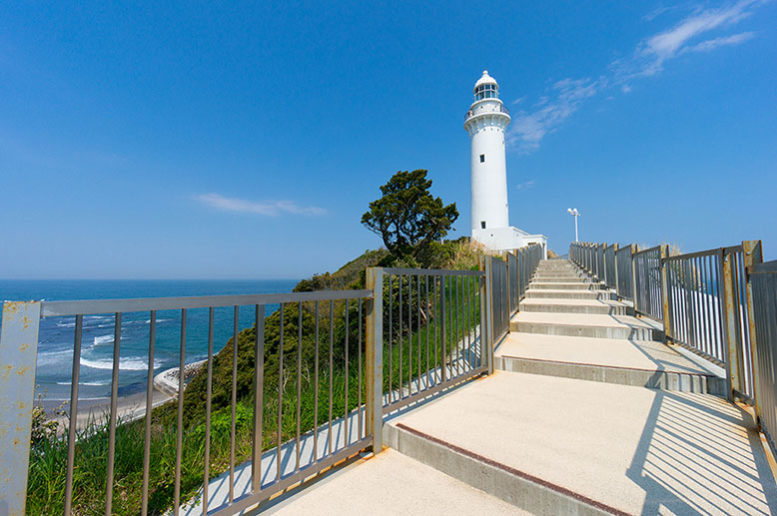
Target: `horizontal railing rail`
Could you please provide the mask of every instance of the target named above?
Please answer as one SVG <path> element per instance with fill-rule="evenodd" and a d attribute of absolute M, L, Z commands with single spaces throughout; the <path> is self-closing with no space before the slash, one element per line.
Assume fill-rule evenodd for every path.
<path fill-rule="evenodd" d="M 345 290 L 341 291 L 324 291 L 247 295 L 233 295 L 147 298 L 127 299 L 106 299 L 63 301 L 41 301 L 41 317 L 54 317 L 84 315 L 104 314 L 120 312 L 125 313 L 129 312 L 154 311 L 258 305 L 270 305 L 285 303 L 354 299 L 371 297 L 372 292 L 368 290 Z"/>

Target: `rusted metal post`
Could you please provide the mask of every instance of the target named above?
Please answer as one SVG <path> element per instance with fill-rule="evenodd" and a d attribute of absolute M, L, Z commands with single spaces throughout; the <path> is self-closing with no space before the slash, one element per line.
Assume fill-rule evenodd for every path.
<path fill-rule="evenodd" d="M 755 320 L 751 279 L 750 275 L 752 266 L 763 262 L 762 252 L 762 244 L 760 240 L 742 241 L 744 260 L 744 270 L 746 285 L 747 318 L 749 327 L 750 349 L 750 359 L 752 366 L 752 377 L 753 399 L 759 426 L 760 420 L 761 408 L 759 402 L 757 389 L 760 372 L 758 369 L 758 359 Z"/>
<path fill-rule="evenodd" d="M 383 268 L 368 268 L 366 272 L 366 288 L 372 291 L 372 298 L 366 302 L 366 344 L 365 348 L 366 358 L 366 386 L 367 390 L 366 401 L 366 434 L 372 434 L 374 454 L 380 453 L 383 447 L 382 443 L 383 379 Z"/>
<path fill-rule="evenodd" d="M 724 252 L 723 259 L 724 322 L 723 320 L 727 345 L 727 359 L 725 364 L 727 389 L 727 400 L 734 401 L 734 390 L 742 391 L 742 384 L 741 343 L 737 327 L 737 323 L 735 298 L 731 255 Z"/>
<path fill-rule="evenodd" d="M 0 340 L 0 418 L 0 514 L 17 515 L 25 515 L 25 508 L 31 439 L 32 412 L 33 408 L 40 313 L 40 302 L 5 302 L 3 306 Z"/>
<path fill-rule="evenodd" d="M 666 265 L 669 252 L 668 245 L 663 243 L 660 247 L 660 257 L 659 264 L 661 283 L 662 305 L 662 313 L 664 333 L 664 342 L 668 342 L 670 335 L 670 330 L 669 299 L 667 269 Z"/>

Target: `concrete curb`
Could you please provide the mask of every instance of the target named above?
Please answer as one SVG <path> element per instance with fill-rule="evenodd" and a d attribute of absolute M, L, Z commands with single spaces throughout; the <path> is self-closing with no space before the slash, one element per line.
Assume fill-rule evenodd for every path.
<path fill-rule="evenodd" d="M 578 515 L 627 514 L 621 511 L 546 481 L 420 432 L 401 423 L 383 425 L 384 443 L 398 451 L 487 493 L 534 514 L 553 515 L 559 514 Z"/>
<path fill-rule="evenodd" d="M 494 359 L 494 365 L 496 369 L 513 372 L 534 374 L 649 388 L 653 389 L 715 395 L 725 397 L 726 393 L 726 379 L 711 375 L 670 371 L 663 371 L 591 364 L 556 361 L 497 355 Z"/>

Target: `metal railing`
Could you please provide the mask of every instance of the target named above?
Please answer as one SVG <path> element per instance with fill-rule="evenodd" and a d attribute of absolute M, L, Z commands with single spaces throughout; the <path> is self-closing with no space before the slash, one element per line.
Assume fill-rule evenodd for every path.
<path fill-rule="evenodd" d="M 491 263 L 492 303 L 492 324 L 494 340 L 499 341 L 508 333 L 509 329 L 510 310 L 508 296 L 508 274 L 507 263 L 499 258 L 492 258 Z"/>
<path fill-rule="evenodd" d="M 618 244 L 614 244 L 609 246 L 605 246 L 604 253 L 604 280 L 607 287 L 613 289 L 617 288 L 617 271 L 615 258 L 618 248 Z"/>
<path fill-rule="evenodd" d="M 663 304 L 663 293 L 661 281 L 661 259 L 665 257 L 665 246 L 658 246 L 636 252 L 632 257 L 633 273 L 635 288 L 634 305 L 635 311 L 659 321 L 664 321 Z"/>
<path fill-rule="evenodd" d="M 759 419 L 759 425 L 767 434 L 772 448 L 776 451 L 774 437 L 777 427 L 777 306 L 777 262 L 762 263 L 761 241 L 745 241 L 739 245 L 670 256 L 667 244 L 637 251 L 635 245 L 623 246 L 613 254 L 617 273 L 616 291 L 622 299 L 633 299 L 636 312 L 662 322 L 666 341 L 684 347 L 725 368 L 729 400 L 737 399 L 754 405 Z M 570 260 L 593 276 L 598 266 L 596 256 L 597 244 L 573 243 L 570 247 Z M 609 256 L 605 252 L 605 268 Z"/>
<path fill-rule="evenodd" d="M 228 488 L 227 505 L 211 509 L 232 513 L 254 505 L 347 457 L 366 449 L 371 443 L 362 421 L 362 411 L 357 409 L 358 425 L 349 420 L 349 411 L 360 406 L 363 381 L 363 302 L 372 296 L 370 289 L 279 294 L 118 300 L 60 301 L 40 303 L 40 317 L 74 317 L 72 377 L 68 419 L 66 475 L 64 489 L 64 513 L 78 512 L 73 500 L 80 487 L 74 481 L 77 453 L 77 439 L 83 439 L 78 427 L 79 382 L 83 344 L 84 316 L 113 313 L 114 331 L 106 477 L 105 513 L 112 513 L 114 483 L 119 368 L 123 317 L 134 312 L 144 312 L 149 316 L 148 345 L 148 364 L 143 451 L 141 513 L 148 512 L 149 494 L 150 453 L 153 436 L 151 422 L 157 315 L 161 311 L 178 310 L 180 323 L 178 391 L 174 421 L 168 422 L 176 429 L 172 511 L 177 515 L 187 500 L 182 498 L 182 459 L 186 426 L 184 419 L 185 385 L 183 372 L 186 365 L 190 313 L 199 309 L 208 310 L 207 383 L 201 508 L 208 512 L 211 454 L 211 396 L 213 380 L 215 309 L 222 307 L 233 308 L 234 333 L 232 337 Z M 253 405 L 252 437 L 250 442 L 251 480 L 247 491 L 236 493 L 237 387 L 240 307 L 251 307 L 254 332 L 253 344 L 254 360 L 250 365 L 256 387 Z M 272 316 L 276 325 L 273 337 L 265 336 L 265 305 L 276 304 L 280 307 Z M 335 376 L 345 382 L 342 412 L 336 413 L 333 386 Z M 315 404 L 315 414 L 305 428 L 300 414 L 303 401 Z M 264 350 L 268 345 L 277 349 L 277 361 L 269 372 Z M 303 333 L 303 318 L 316 320 L 314 334 Z M 358 399 L 348 400 L 349 381 L 358 381 Z M 326 413 L 318 407 L 320 390 L 329 392 Z M 263 471 L 268 449 L 273 471 Z M 358 362 L 358 373 L 354 379 L 348 368 Z M 303 368 L 314 371 L 313 378 L 303 379 Z M 296 400 L 290 412 L 284 397 Z M 303 453 L 303 440 L 313 448 Z M 8 322 L 3 320 L 3 339 Z M 326 324 L 320 332 L 322 317 Z"/>
<path fill-rule="evenodd" d="M 495 110 L 489 111 L 484 110 L 476 113 L 474 110 L 468 110 L 465 116 L 465 122 L 471 118 L 476 116 L 487 115 L 495 113 L 502 113 L 510 115 L 509 109 L 502 104 L 499 104 Z"/>
<path fill-rule="evenodd" d="M 684 255 L 668 257 L 665 262 L 669 319 L 667 326 L 669 337 L 677 342 L 694 349 L 700 354 L 720 364 L 726 361 L 726 349 L 723 331 L 724 327 L 721 323 L 724 317 L 723 287 L 721 250 L 717 249 Z"/>
<path fill-rule="evenodd" d="M 755 354 L 755 371 L 754 394 L 757 400 L 756 409 L 760 426 L 767 438 L 773 450 L 777 449 L 777 444 L 774 439 L 777 435 L 777 400 L 777 260 L 765 263 L 754 263 L 749 271 L 751 282 L 754 313 L 753 318 L 754 335 L 758 345 Z"/>
<path fill-rule="evenodd" d="M 145 513 L 169 509 L 173 512 L 231 514 L 248 509 L 366 449 L 381 450 L 383 415 L 457 384 L 493 370 L 493 348 L 509 330 L 509 319 L 515 311 L 542 256 L 542 246 L 534 245 L 508 253 L 506 260 L 485 256 L 478 271 L 459 271 L 375 268 L 366 269 L 366 289 L 254 295 L 4 303 L 0 340 L 0 364 L 13 364 L 16 374 L 0 376 L 0 399 L 5 420 L 0 421 L 0 462 L 13 473 L 9 482 L 0 486 L 0 505 L 23 514 L 25 505 L 30 460 L 40 458 L 30 444 L 39 323 L 43 318 L 69 318 L 72 322 L 72 374 L 66 427 L 55 439 L 65 450 L 59 469 L 64 475 L 57 513 L 81 513 L 86 494 L 76 471 L 95 466 L 84 463 L 83 447 L 96 439 L 106 449 L 104 494 L 96 501 L 93 488 L 88 506 L 102 505 L 109 514 L 129 495 L 116 458 L 130 446 L 143 461 L 134 474 L 143 481 L 138 493 L 129 493 L 139 506 L 129 511 Z M 85 432 L 79 425 L 82 352 L 88 332 L 84 319 L 97 314 L 110 314 L 113 337 L 110 390 L 105 432 Z M 146 322 L 145 407 L 131 421 L 122 417 L 119 405 L 119 377 L 122 361 L 123 329 L 137 320 Z M 177 392 L 167 405 L 155 409 L 153 396 L 156 355 L 160 353 L 159 321 L 163 312 L 176 347 Z M 159 432 L 167 432 L 169 501 L 160 502 L 152 471 L 161 459 L 153 459 Z M 185 371 L 193 348 L 205 349 L 205 364 L 197 377 L 203 393 L 188 394 Z M 231 339 L 221 352 L 215 353 L 217 327 L 228 325 Z M 117 446 L 117 437 L 129 423 L 138 428 L 137 440 Z M 193 414 L 194 395 L 204 398 L 204 413 Z M 229 423 L 214 425 L 214 410 Z M 218 408 L 212 403 L 217 390 L 221 393 Z M 245 382 L 250 376 L 253 386 L 245 393 Z M 122 486 L 121 498 L 113 497 L 118 486 Z M 225 481 L 211 481 L 223 471 Z"/>
<path fill-rule="evenodd" d="M 509 311 L 511 316 L 518 311 L 520 302 L 522 295 L 520 281 L 519 258 L 520 254 L 512 253 L 507 253 L 507 261 L 509 293 Z"/>
<path fill-rule="evenodd" d="M 616 281 L 616 293 L 618 297 L 622 299 L 633 300 L 633 283 L 632 254 L 637 251 L 634 244 L 621 247 L 615 251 L 615 264 L 617 280 Z"/>
<path fill-rule="evenodd" d="M 482 316 L 486 312 L 481 307 L 485 285 L 485 272 L 409 269 L 379 269 L 383 285 L 383 366 L 384 390 L 383 413 L 391 412 L 439 390 L 483 373 L 487 367 L 482 347 L 484 340 Z M 504 289 L 504 285 L 492 285 Z"/>

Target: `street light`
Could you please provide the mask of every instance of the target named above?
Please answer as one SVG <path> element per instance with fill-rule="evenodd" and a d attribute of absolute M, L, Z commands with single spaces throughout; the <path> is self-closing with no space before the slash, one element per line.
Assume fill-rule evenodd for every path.
<path fill-rule="evenodd" d="M 575 227 L 575 242 L 579 242 L 578 235 L 578 218 L 580 215 L 579 211 L 576 208 L 572 209 L 573 208 L 568 208 L 568 213 L 574 217 Z"/>

